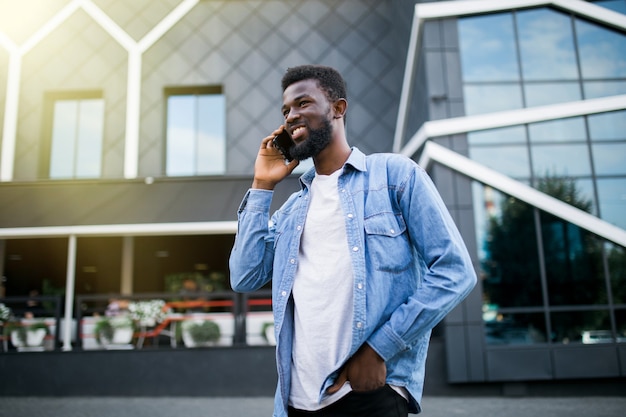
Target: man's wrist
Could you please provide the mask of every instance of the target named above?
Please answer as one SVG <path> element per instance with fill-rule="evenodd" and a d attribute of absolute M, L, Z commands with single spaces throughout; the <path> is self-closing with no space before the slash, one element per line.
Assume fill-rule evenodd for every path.
<path fill-rule="evenodd" d="M 275 183 L 268 181 L 254 179 L 251 188 L 255 189 L 270 190 L 274 190 L 276 183 Z"/>

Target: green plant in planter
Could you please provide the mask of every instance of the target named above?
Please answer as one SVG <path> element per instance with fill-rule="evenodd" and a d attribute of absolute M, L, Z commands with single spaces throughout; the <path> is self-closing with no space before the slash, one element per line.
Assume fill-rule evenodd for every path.
<path fill-rule="evenodd" d="M 1 325 L 5 322 L 9 321 L 11 317 L 12 313 L 10 308 L 5 305 L 4 303 L 0 303 L 0 325 Z"/>
<path fill-rule="evenodd" d="M 214 321 L 210 320 L 194 321 L 196 320 L 189 320 L 182 323 L 182 327 L 183 331 L 188 333 L 193 342 L 200 345 L 218 341 L 220 338 L 221 334 L 219 326 Z"/>
<path fill-rule="evenodd" d="M 99 344 L 103 344 L 105 342 L 110 342 L 114 340 L 114 334 L 116 329 L 130 328 L 134 330 L 134 324 L 132 319 L 125 315 L 122 316 L 102 318 L 95 323 L 94 332 L 96 340 Z"/>
<path fill-rule="evenodd" d="M 42 321 L 37 321 L 33 323 L 27 325 L 23 325 L 19 320 L 11 320 L 6 322 L 4 329 L 4 333 L 5 337 L 10 337 L 11 333 L 16 333 L 17 339 L 22 345 L 27 346 L 28 344 L 28 338 L 27 334 L 29 331 L 34 332 L 40 329 L 45 330 L 45 334 L 46 336 L 50 334 L 49 327 Z"/>

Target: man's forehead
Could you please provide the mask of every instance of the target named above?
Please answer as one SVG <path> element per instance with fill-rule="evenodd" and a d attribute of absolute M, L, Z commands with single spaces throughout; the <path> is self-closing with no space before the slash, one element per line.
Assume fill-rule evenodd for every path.
<path fill-rule="evenodd" d="M 283 93 L 283 101 L 292 100 L 299 97 L 304 96 L 311 96 L 324 95 L 324 93 L 320 87 L 318 81 L 314 79 L 307 79 L 295 82 L 288 86 Z"/>

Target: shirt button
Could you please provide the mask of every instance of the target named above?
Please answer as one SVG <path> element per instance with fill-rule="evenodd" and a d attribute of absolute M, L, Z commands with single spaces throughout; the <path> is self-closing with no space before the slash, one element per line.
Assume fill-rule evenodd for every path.
<path fill-rule="evenodd" d="M 355 252 L 359 251 L 359 248 L 360 247 L 356 246 L 351 249 Z"/>
<path fill-rule="evenodd" d="M 297 229 L 298 231 L 302 229 L 303 228 L 299 225 L 298 224 Z"/>
<path fill-rule="evenodd" d="M 293 259 L 289 259 L 291 260 L 289 261 L 291 264 L 295 264 L 295 259 L 291 258 Z"/>
<path fill-rule="evenodd" d="M 287 292 L 286 291 L 282 291 L 281 294 L 284 298 L 287 294 Z"/>
<path fill-rule="evenodd" d="M 351 219 L 354 217 L 352 213 L 350 213 L 346 216 Z"/>
<path fill-rule="evenodd" d="M 362 283 L 358 283 L 357 286 L 358 289 L 362 289 L 363 288 L 363 284 Z"/>
<path fill-rule="evenodd" d="M 395 230 L 394 229 L 390 229 L 390 233 L 393 234 L 395 234 Z"/>
<path fill-rule="evenodd" d="M 361 322 L 357 322 L 356 325 L 356 327 L 360 329 L 361 327 L 362 329 L 362 324 Z"/>

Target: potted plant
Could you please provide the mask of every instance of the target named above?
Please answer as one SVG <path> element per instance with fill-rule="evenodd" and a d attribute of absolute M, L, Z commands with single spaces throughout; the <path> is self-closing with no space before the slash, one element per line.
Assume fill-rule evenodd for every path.
<path fill-rule="evenodd" d="M 266 341 L 269 345 L 276 345 L 275 331 L 275 327 L 274 322 L 264 322 L 261 330 L 262 336 Z"/>
<path fill-rule="evenodd" d="M 38 321 L 28 324 L 23 323 L 18 320 L 12 320 L 5 322 L 4 333 L 5 337 L 10 337 L 11 343 L 19 350 L 30 348 L 41 348 L 43 345 L 45 337 L 50 333 L 48 326 L 42 321 Z"/>
<path fill-rule="evenodd" d="M 134 322 L 127 314 L 117 316 L 100 318 L 96 323 L 94 329 L 94 334 L 97 342 L 107 348 L 115 346 L 129 346 L 132 340 L 134 333 Z"/>
<path fill-rule="evenodd" d="M 0 325 L 2 325 L 10 319 L 11 315 L 11 309 L 4 304 L 0 302 Z"/>
<path fill-rule="evenodd" d="M 220 338 L 221 334 L 220 329 L 218 324 L 211 320 L 195 319 L 184 320 L 181 324 L 182 338 L 186 347 L 198 347 L 215 345 Z"/>
<path fill-rule="evenodd" d="M 154 326 L 155 324 L 163 321 L 167 314 L 165 301 L 156 299 L 155 300 L 141 301 L 137 301 L 129 303 L 128 310 L 131 318 L 137 322 L 139 326 L 144 327 Z"/>

